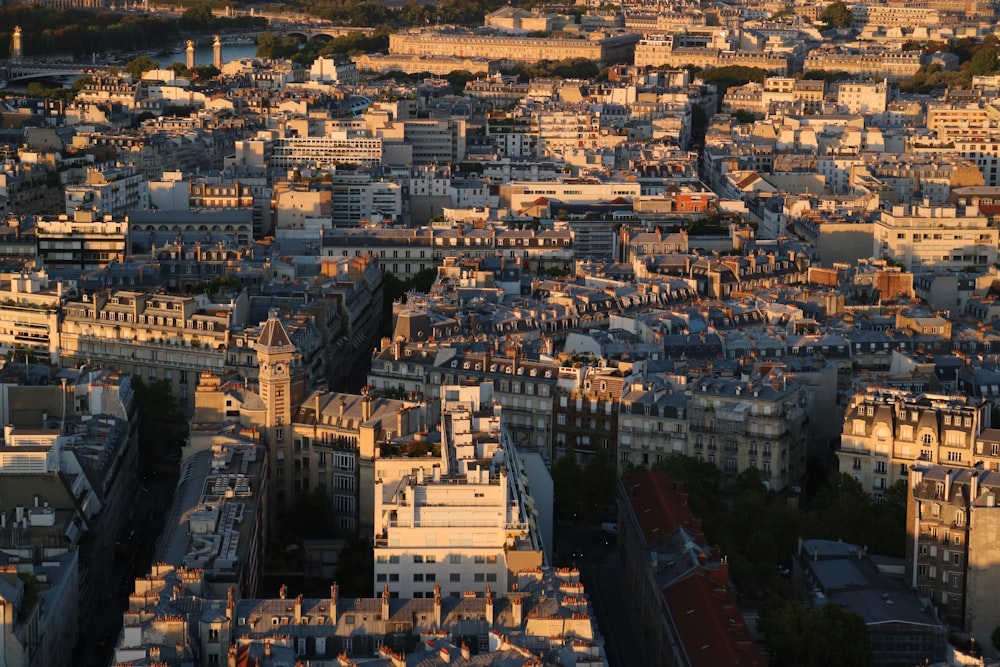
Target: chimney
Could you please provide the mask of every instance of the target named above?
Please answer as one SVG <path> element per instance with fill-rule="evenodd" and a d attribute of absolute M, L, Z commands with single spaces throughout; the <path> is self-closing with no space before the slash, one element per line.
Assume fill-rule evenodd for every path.
<path fill-rule="evenodd" d="M 978 471 L 973 470 L 971 474 L 970 481 L 970 496 L 969 500 L 970 504 L 974 503 L 977 498 L 979 494 Z"/>
<path fill-rule="evenodd" d="M 441 647 L 439 651 L 439 659 L 444 663 L 450 663 L 450 650 L 446 647 Z"/>
<path fill-rule="evenodd" d="M 346 400 L 342 397 L 339 403 L 339 416 L 342 421 L 345 411 L 346 404 Z M 317 414 L 318 416 L 318 409 Z"/>
<path fill-rule="evenodd" d="M 401 437 L 404 433 L 404 424 L 406 415 L 406 411 L 403 407 L 397 412 L 396 421 L 396 433 L 397 437 Z"/>
<path fill-rule="evenodd" d="M 486 586 L 485 605 L 485 615 L 487 624 L 491 627 L 493 626 L 495 617 L 494 612 L 494 599 L 490 587 Z"/>
<path fill-rule="evenodd" d="M 371 405 L 372 401 L 371 397 L 366 394 L 362 399 L 362 421 L 365 422 L 369 421 L 371 418 Z"/>
<path fill-rule="evenodd" d="M 294 602 L 294 622 L 297 624 L 301 623 L 302 615 L 302 601 L 303 597 L 300 593 L 296 598 Z"/>
<path fill-rule="evenodd" d="M 330 588 L 329 615 L 331 624 L 336 625 L 338 621 L 337 604 L 338 606 L 338 587 L 336 583 L 333 583 Z"/>
<path fill-rule="evenodd" d="M 516 597 L 511 599 L 512 612 L 513 618 L 513 626 L 516 628 L 520 628 L 523 623 L 523 607 L 521 597 Z"/>
<path fill-rule="evenodd" d="M 432 478 L 435 483 L 439 483 L 441 480 L 441 468 L 440 464 L 434 464 L 432 467 Z"/>
<path fill-rule="evenodd" d="M 390 593 L 388 584 L 386 584 L 383 590 L 381 602 L 382 615 L 383 621 L 387 621 L 389 617 L 389 605 Z"/>
<path fill-rule="evenodd" d="M 434 591 L 435 595 L 434 602 L 434 624 L 436 629 L 440 629 L 442 617 L 442 602 L 440 592 L 440 586 L 436 582 Z"/>
<path fill-rule="evenodd" d="M 279 589 L 279 598 L 283 600 L 286 599 L 287 593 L 287 586 L 283 584 L 282 584 L 280 588 Z"/>
<path fill-rule="evenodd" d="M 949 501 L 950 493 L 950 489 L 952 481 L 952 471 L 950 470 L 945 474 L 944 485 L 944 496 L 943 500 L 946 502 Z"/>
<path fill-rule="evenodd" d="M 910 471 L 911 486 L 915 487 L 922 483 L 923 469 L 913 466 Z"/>
<path fill-rule="evenodd" d="M 229 621 L 232 621 L 233 617 L 233 611 L 235 607 L 235 589 L 231 585 L 228 589 L 227 597 L 226 616 Z"/>
<path fill-rule="evenodd" d="M 264 653 L 265 657 L 270 657 L 271 655 L 271 644 L 270 640 L 265 642 Z"/>
<path fill-rule="evenodd" d="M 728 563 L 726 557 L 722 557 L 719 561 L 718 565 L 716 568 L 709 571 L 709 578 L 718 585 L 724 587 L 728 587 Z"/>
<path fill-rule="evenodd" d="M 464 641 L 461 646 L 461 653 L 463 660 L 468 661 L 470 660 L 470 652 L 469 648 Z"/>

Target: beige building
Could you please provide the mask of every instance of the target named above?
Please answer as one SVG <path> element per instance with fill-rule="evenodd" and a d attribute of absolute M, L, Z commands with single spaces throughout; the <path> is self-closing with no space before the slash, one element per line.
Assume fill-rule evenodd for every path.
<path fill-rule="evenodd" d="M 948 204 L 939 206 L 924 203 L 916 205 L 896 204 L 889 210 L 884 210 L 873 224 L 874 244 L 871 256 L 890 258 L 901 262 L 914 273 L 933 268 L 960 271 L 971 265 L 983 269 L 997 262 L 1000 232 L 987 216 L 981 214 L 975 204 L 959 205 Z"/>
<path fill-rule="evenodd" d="M 194 408 L 194 387 L 203 370 L 221 371 L 225 365 L 231 327 L 245 317 L 245 293 L 228 304 L 213 304 L 204 296 L 177 296 L 120 290 L 113 292 L 99 292 L 65 304 L 60 336 L 60 361 L 65 366 L 76 366 L 83 363 L 109 366 L 148 382 L 164 380 L 169 383 L 182 408 Z"/>
<path fill-rule="evenodd" d="M 776 53 L 752 51 L 732 51 L 706 47 L 677 47 L 672 39 L 661 36 L 652 35 L 643 39 L 635 46 L 634 63 L 636 67 L 659 67 L 663 66 L 680 67 L 691 65 L 701 68 L 732 66 L 758 67 L 780 76 L 786 76 L 789 71 L 788 57 Z"/>
<path fill-rule="evenodd" d="M 920 51 L 879 51 L 847 53 L 819 50 L 815 50 L 805 57 L 804 71 L 838 71 L 858 75 L 881 78 L 893 81 L 905 80 L 915 75 L 921 66 Z"/>
<path fill-rule="evenodd" d="M 491 61 L 486 58 L 465 58 L 451 57 L 446 55 L 424 56 L 373 53 L 351 56 L 359 71 L 379 73 L 394 71 L 399 71 L 409 74 L 413 74 L 425 72 L 436 75 L 443 76 L 455 71 L 465 71 L 475 74 L 491 72 Z"/>
<path fill-rule="evenodd" d="M 537 62 L 541 60 L 561 60 L 579 58 L 591 60 L 600 67 L 630 61 L 640 36 L 636 34 L 595 33 L 578 39 L 564 38 L 514 36 L 506 34 L 477 34 L 464 30 L 452 28 L 429 28 L 390 34 L 389 55 L 442 56 L 465 58 L 481 58 L 519 62 Z"/>
<path fill-rule="evenodd" d="M 59 316 L 61 307 L 73 286 L 62 281 L 50 282 L 45 271 L 36 273 L 0 275 L 0 354 L 31 352 L 44 361 L 58 363 L 60 355 Z"/>
<path fill-rule="evenodd" d="M 687 449 L 695 458 L 715 464 L 722 470 L 724 477 L 730 478 L 747 469 L 760 469 L 762 481 L 772 490 L 781 491 L 799 483 L 804 478 L 807 453 L 807 435 L 806 424 L 810 401 L 804 386 L 776 372 L 770 377 L 747 381 L 729 378 L 704 378 L 691 385 L 687 405 L 688 424 Z"/>
<path fill-rule="evenodd" d="M 900 480 L 906 480 L 909 467 L 915 464 L 936 464 L 971 468 L 976 462 L 973 448 L 979 435 L 989 424 L 989 406 L 983 402 L 977 403 L 957 397 L 932 394 L 915 395 L 901 390 L 872 388 L 851 398 L 846 410 L 838 456 L 840 471 L 852 475 L 878 500 L 884 495 L 886 489 Z"/>
<path fill-rule="evenodd" d="M 996 545 L 1000 535 L 1000 476 L 995 472 L 972 468 L 941 465 L 919 464 L 909 468 L 907 509 L 906 579 L 922 597 L 928 598 L 954 630 L 969 633 L 981 646 L 990 647 L 991 635 L 1000 622 L 1000 607 L 995 592 L 998 583 L 996 565 Z"/>
<path fill-rule="evenodd" d="M 472 385 L 442 387 L 440 462 L 418 468 L 400 479 L 375 479 L 375 589 L 384 588 L 390 596 L 421 598 L 440 596 L 462 597 L 467 590 L 485 594 L 489 589 L 510 590 L 516 572 L 543 564 L 543 547 L 516 449 L 501 423 L 500 406 L 493 398 L 491 382 Z"/>

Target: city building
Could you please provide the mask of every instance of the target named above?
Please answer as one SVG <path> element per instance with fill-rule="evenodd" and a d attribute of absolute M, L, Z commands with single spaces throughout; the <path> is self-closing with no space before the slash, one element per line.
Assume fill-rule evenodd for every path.
<path fill-rule="evenodd" d="M 44 270 L 39 272 L 11 274 L 0 276 L 0 354 L 17 357 L 19 353 L 31 354 L 57 364 L 60 357 L 60 315 L 63 303 L 75 293 L 75 283 L 64 281 L 50 281 Z"/>
<path fill-rule="evenodd" d="M 70 275 L 101 268 L 113 262 L 122 260 L 127 252 L 128 227 L 123 219 L 114 220 L 109 214 L 98 218 L 92 209 L 78 208 L 71 215 L 62 214 L 58 216 L 40 216 L 36 218 L 35 231 L 38 245 L 37 256 L 54 272 Z"/>
<path fill-rule="evenodd" d="M 716 464 L 728 479 L 747 469 L 759 469 L 762 481 L 771 489 L 784 492 L 804 479 L 808 445 L 807 424 L 811 401 L 805 387 L 777 369 L 766 375 L 747 380 L 718 377 L 707 377 L 693 380 L 686 389 L 690 392 L 687 403 L 687 448 L 697 459 Z"/>
<path fill-rule="evenodd" d="M 384 588 L 389 597 L 462 597 L 466 591 L 511 590 L 518 571 L 544 565 L 544 548 L 532 501 L 514 443 L 502 425 L 500 405 L 494 400 L 492 382 L 442 387 L 440 462 L 426 471 L 425 464 L 399 479 L 375 479 L 375 589 Z"/>
<path fill-rule="evenodd" d="M 988 592 L 995 583 L 994 547 L 997 537 L 997 473 L 978 469 L 919 463 L 911 467 L 907 481 L 907 512 L 906 575 L 908 584 L 937 609 L 941 617 L 955 631 L 968 633 L 983 646 L 989 646 L 991 633 L 1000 621 L 1000 606 Z"/>
<path fill-rule="evenodd" d="M 791 580 L 801 598 L 811 600 L 816 607 L 834 604 L 860 617 L 865 623 L 872 648 L 872 664 L 881 667 L 904 664 L 943 660 L 946 654 L 948 627 L 938 616 L 933 606 L 926 604 L 926 598 L 916 592 L 899 573 L 901 564 L 885 556 L 871 557 L 862 546 L 819 539 L 800 540 L 798 551 L 793 560 Z"/>
<path fill-rule="evenodd" d="M 900 261 L 907 269 L 915 273 L 930 269 L 949 269 L 960 271 L 968 267 L 987 267 L 996 262 L 1000 230 L 973 204 L 958 205 L 948 204 L 937 206 L 925 203 L 911 205 L 899 204 L 883 211 L 873 223 L 874 242 L 871 255 Z"/>
<path fill-rule="evenodd" d="M 766 663 L 737 605 L 734 593 L 729 589 L 728 561 L 717 549 L 706 544 L 701 518 L 693 516 L 682 484 L 652 471 L 638 471 L 623 477 L 618 485 L 618 548 L 619 566 L 627 599 L 629 618 L 644 638 L 641 648 L 642 664 L 651 667 L 695 667 L 704 665 L 761 666 Z"/>
<path fill-rule="evenodd" d="M 912 465 L 946 465 L 954 467 L 973 467 L 979 458 L 974 449 L 980 434 L 990 426 L 990 410 L 986 402 L 955 395 L 922 393 L 916 394 L 901 390 L 874 387 L 852 396 L 847 406 L 839 447 L 837 453 L 840 471 L 852 475 L 877 499 L 881 499 L 887 489 L 900 480 L 906 480 Z"/>

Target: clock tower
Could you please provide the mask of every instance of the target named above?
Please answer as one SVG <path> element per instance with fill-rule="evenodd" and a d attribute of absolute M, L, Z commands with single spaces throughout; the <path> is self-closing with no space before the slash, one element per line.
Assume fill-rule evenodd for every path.
<path fill-rule="evenodd" d="M 282 510 L 289 497 L 290 475 L 277 472 L 278 468 L 291 463 L 291 436 L 290 426 L 294 408 L 301 402 L 304 388 L 300 355 L 278 317 L 277 312 L 272 310 L 255 344 L 259 369 L 259 394 L 265 408 L 265 417 L 262 434 L 269 451 L 270 486 L 274 493 L 275 509 Z"/>

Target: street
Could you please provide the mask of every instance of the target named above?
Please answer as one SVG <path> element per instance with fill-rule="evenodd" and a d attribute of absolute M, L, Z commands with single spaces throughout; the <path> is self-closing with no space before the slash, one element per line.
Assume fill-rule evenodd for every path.
<path fill-rule="evenodd" d="M 554 551 L 553 558 L 555 566 L 575 566 L 581 571 L 581 579 L 594 607 L 599 629 L 603 636 L 609 665 L 613 667 L 631 667 L 642 664 L 639 637 L 631 621 L 631 617 L 618 575 L 616 536 L 602 531 L 599 520 L 592 522 L 557 522 L 554 531 Z"/>

